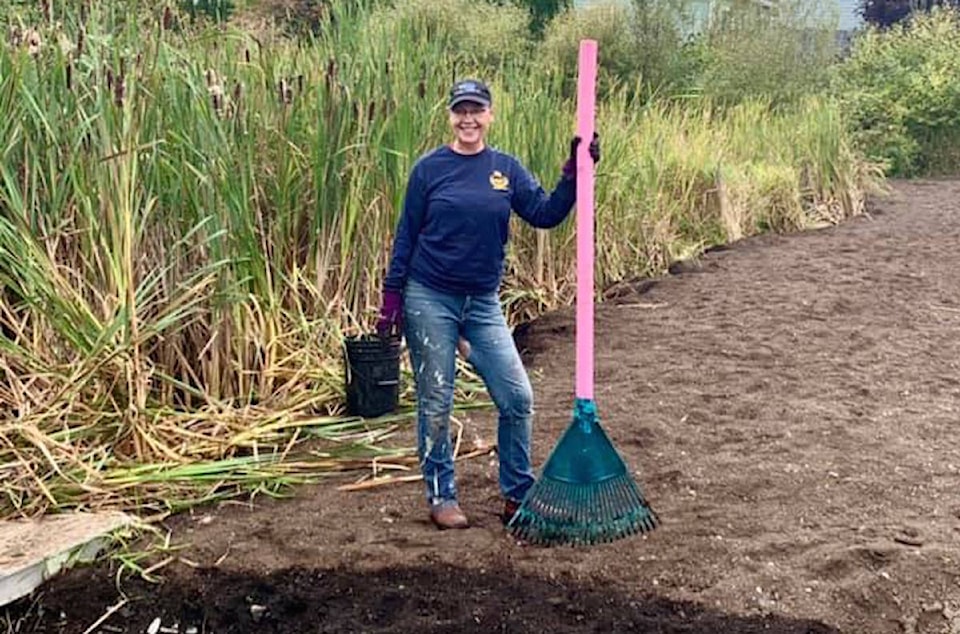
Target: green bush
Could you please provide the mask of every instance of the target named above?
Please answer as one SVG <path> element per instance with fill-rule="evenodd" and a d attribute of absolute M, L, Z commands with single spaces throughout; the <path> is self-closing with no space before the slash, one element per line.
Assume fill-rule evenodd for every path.
<path fill-rule="evenodd" d="M 698 72 L 699 55 L 688 44 L 689 19 L 686 1 L 654 0 L 635 0 L 631 6 L 621 2 L 597 3 L 581 9 L 565 12 L 557 17 L 547 26 L 539 57 L 549 68 L 576 69 L 579 40 L 586 38 L 597 39 L 599 47 L 601 92 L 606 93 L 616 85 L 629 85 L 641 90 L 643 95 L 668 95 L 686 91 Z"/>
<path fill-rule="evenodd" d="M 601 89 L 608 88 L 613 84 L 629 84 L 641 89 L 643 96 L 689 96 L 696 93 L 710 98 L 712 102 L 731 104 L 751 99 L 765 99 L 777 105 L 795 101 L 802 96 L 823 91 L 827 87 L 828 70 L 838 57 L 835 36 L 836 16 L 824 0 L 786 0 L 767 10 L 752 2 L 715 3 L 711 11 L 703 11 L 703 5 L 685 0 L 634 0 L 631 4 L 613 1 L 591 5 L 586 8 L 561 14 L 548 25 L 542 45 L 542 59 L 559 68 L 575 68 L 578 41 L 586 36 L 598 40 L 601 53 Z"/>
<path fill-rule="evenodd" d="M 960 169 L 960 152 L 957 148 L 960 137 L 960 14 L 955 10 L 941 10 L 918 15 L 906 24 L 895 26 L 886 31 L 869 30 L 855 41 L 850 58 L 837 69 L 834 88 L 843 104 L 858 144 L 871 159 L 881 162 L 889 174 L 903 176 L 955 173 Z"/>
<path fill-rule="evenodd" d="M 826 87 L 829 68 L 836 59 L 837 50 L 835 38 L 836 15 L 820 0 L 788 0 L 777 5 L 777 9 L 765 9 L 754 3 L 735 3 L 717 6 L 703 35 L 707 60 L 701 82 L 701 93 L 721 102 L 737 103 L 747 98 L 765 98 L 777 104 L 795 101 L 804 95 L 820 92 Z"/>
<path fill-rule="evenodd" d="M 448 58 L 455 57 L 467 73 L 488 72 L 510 62 L 518 62 L 527 58 L 531 44 L 530 31 L 530 14 L 526 9 L 513 5 L 499 5 L 471 0 L 398 0 L 395 5 L 375 11 L 370 22 L 371 30 L 365 36 L 370 37 L 377 33 L 386 38 L 385 43 L 395 46 L 400 42 L 407 42 L 427 44 L 436 50 L 445 51 Z"/>

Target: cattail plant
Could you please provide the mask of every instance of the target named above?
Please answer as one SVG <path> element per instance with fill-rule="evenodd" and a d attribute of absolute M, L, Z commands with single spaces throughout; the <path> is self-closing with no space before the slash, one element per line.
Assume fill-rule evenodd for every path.
<path fill-rule="evenodd" d="M 124 104 L 124 100 L 126 93 L 126 80 L 125 76 L 122 72 L 114 78 L 113 85 L 114 103 L 118 108 L 122 108 Z"/>

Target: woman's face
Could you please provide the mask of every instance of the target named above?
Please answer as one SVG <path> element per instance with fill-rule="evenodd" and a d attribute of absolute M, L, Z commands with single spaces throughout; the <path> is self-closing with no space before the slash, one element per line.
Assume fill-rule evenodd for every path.
<path fill-rule="evenodd" d="M 493 118 L 490 108 L 475 102 L 468 102 L 457 103 L 450 109 L 449 120 L 458 145 L 464 148 L 476 148 L 481 147 L 486 132 Z"/>

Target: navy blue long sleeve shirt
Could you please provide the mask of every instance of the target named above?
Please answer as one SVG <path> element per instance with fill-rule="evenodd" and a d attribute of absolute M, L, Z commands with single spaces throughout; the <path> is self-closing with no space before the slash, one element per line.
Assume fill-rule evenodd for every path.
<path fill-rule="evenodd" d="M 395 236 L 391 260 L 384 286 L 388 289 L 402 291 L 409 277 L 432 289 L 455 294 L 481 294 L 498 290 L 502 278 L 511 210 L 534 227 L 549 228 L 558 225 L 567 217 L 575 202 L 575 180 L 562 178 L 553 192 L 548 195 L 538 182 L 515 157 L 488 147 L 474 155 L 458 154 L 446 145 L 424 155 L 416 162 L 410 176 L 401 217 Z"/>

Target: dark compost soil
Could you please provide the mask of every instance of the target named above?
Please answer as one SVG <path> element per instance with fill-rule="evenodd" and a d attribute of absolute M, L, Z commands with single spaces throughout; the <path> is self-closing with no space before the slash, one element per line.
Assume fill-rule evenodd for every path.
<path fill-rule="evenodd" d="M 960 633 L 960 424 L 960 182 L 897 182 L 892 197 L 873 201 L 868 214 L 831 228 L 793 235 L 752 238 L 713 252 L 659 280 L 619 285 L 597 312 L 597 403 L 604 425 L 664 522 L 654 533 L 598 547 L 547 549 L 517 545 L 499 525 L 495 455 L 464 461 L 458 468 L 463 507 L 475 524 L 469 531 L 437 533 L 427 522 L 419 484 L 394 485 L 359 493 L 338 492 L 332 484 L 300 489 L 294 499 L 219 506 L 169 520 L 180 561 L 164 568 L 159 586 L 129 579 L 121 585 L 127 601 L 94 632 L 144 632 L 157 617 L 166 631 L 229 632 L 469 632 Z M 538 395 L 534 453 L 539 466 L 570 419 L 573 392 L 574 314 L 569 310 L 544 316 L 518 333 Z M 108 563 L 67 573 L 8 611 L 8 627 L 41 632 L 83 632 L 120 599 Z M 494 413 L 482 411 L 465 420 L 468 435 L 494 438 Z"/>

